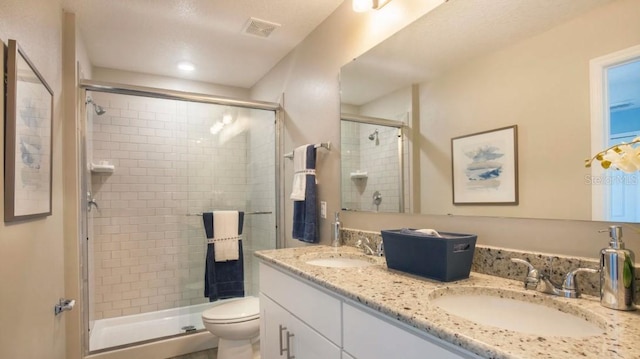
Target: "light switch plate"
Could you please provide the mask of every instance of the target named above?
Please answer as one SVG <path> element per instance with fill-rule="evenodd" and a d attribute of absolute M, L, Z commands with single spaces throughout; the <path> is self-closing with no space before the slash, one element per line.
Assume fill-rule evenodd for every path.
<path fill-rule="evenodd" d="M 321 218 L 326 219 L 327 213 L 327 203 L 325 201 L 321 201 Z"/>

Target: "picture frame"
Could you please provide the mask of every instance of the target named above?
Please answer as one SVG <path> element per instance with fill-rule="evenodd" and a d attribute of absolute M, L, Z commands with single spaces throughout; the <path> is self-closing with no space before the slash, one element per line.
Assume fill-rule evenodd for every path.
<path fill-rule="evenodd" d="M 453 205 L 515 205 L 519 204 L 518 191 L 518 172 L 517 125 L 514 125 L 453 138 L 451 140 Z"/>
<path fill-rule="evenodd" d="M 54 94 L 50 87 L 19 45 L 16 40 L 8 40 L 6 71 L 5 138 L 5 188 L 4 221 L 9 222 L 44 217 L 52 214 L 52 167 L 53 133 L 53 108 Z"/>

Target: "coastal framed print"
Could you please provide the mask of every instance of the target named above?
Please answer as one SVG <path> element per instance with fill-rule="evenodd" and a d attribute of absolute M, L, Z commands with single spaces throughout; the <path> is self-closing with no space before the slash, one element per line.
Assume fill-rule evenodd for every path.
<path fill-rule="evenodd" d="M 517 125 L 451 138 L 453 205 L 518 205 L 518 167 L 517 144 Z"/>
<path fill-rule="evenodd" d="M 9 40 L 6 60 L 7 77 L 6 87 L 5 130 L 5 186 L 4 221 L 9 222 L 35 218 L 52 215 L 52 179 L 53 91 L 15 40 Z"/>

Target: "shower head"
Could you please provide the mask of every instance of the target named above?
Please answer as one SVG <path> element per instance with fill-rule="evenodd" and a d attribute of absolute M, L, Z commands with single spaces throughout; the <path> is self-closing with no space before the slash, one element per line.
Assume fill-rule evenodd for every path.
<path fill-rule="evenodd" d="M 94 106 L 94 110 L 98 116 L 102 115 L 107 112 L 106 111 L 102 106 L 96 104 L 91 97 L 88 97 L 86 101 L 86 104 L 91 104 Z"/>
<path fill-rule="evenodd" d="M 372 141 L 375 140 L 377 140 L 378 136 L 378 130 L 376 129 L 375 131 L 368 136 L 368 139 Z"/>
<path fill-rule="evenodd" d="M 94 104 L 96 114 L 98 115 L 102 115 L 102 114 L 106 113 L 106 110 L 102 107 L 96 104 Z"/>

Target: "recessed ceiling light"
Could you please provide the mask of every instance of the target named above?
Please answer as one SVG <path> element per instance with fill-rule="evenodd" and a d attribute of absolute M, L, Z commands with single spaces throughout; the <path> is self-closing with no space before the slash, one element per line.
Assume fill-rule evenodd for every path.
<path fill-rule="evenodd" d="M 183 61 L 179 63 L 178 62 L 177 68 L 183 71 L 185 71 L 190 72 L 195 70 L 195 66 L 191 63 L 187 61 Z"/>

